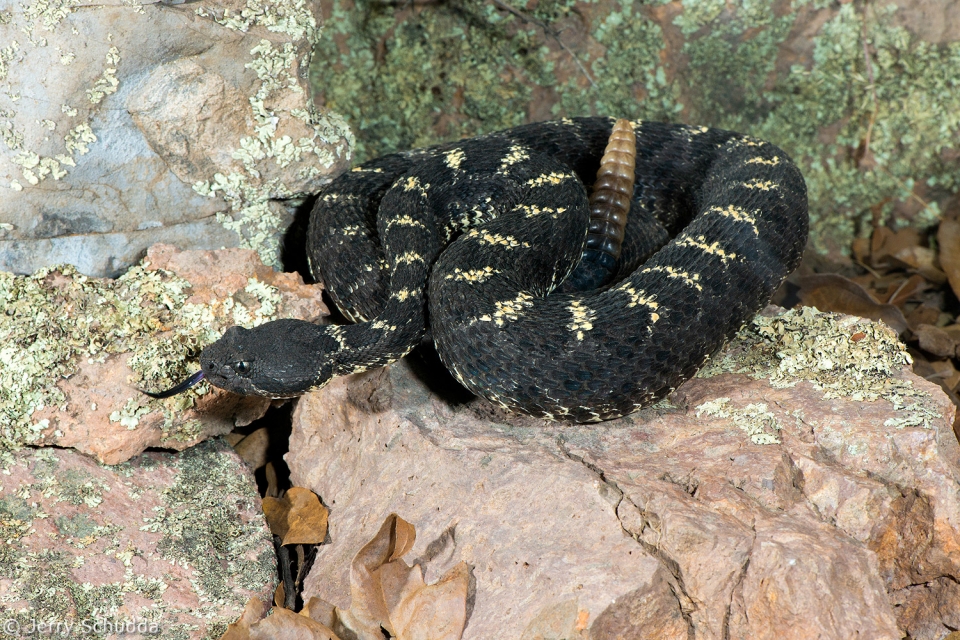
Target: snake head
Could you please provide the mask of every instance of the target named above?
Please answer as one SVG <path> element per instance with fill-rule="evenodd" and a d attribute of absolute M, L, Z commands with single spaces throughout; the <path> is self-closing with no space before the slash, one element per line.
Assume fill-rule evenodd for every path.
<path fill-rule="evenodd" d="M 241 395 L 255 395 L 276 398 L 294 397 L 321 386 L 333 377 L 334 355 L 339 349 L 337 342 L 329 335 L 326 327 L 299 320 L 282 319 L 248 329 L 237 326 L 230 327 L 218 341 L 208 346 L 202 352 L 200 358 L 202 375 L 214 386 Z"/>

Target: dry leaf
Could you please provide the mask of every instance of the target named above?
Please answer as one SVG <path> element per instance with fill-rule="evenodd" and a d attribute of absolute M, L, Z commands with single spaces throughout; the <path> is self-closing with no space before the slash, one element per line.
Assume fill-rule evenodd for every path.
<path fill-rule="evenodd" d="M 251 469 L 255 470 L 265 465 L 267 460 L 267 453 L 270 441 L 268 429 L 264 427 L 256 430 L 244 438 L 238 443 L 233 445 L 236 452 Z"/>
<path fill-rule="evenodd" d="M 927 280 L 920 275 L 914 274 L 907 279 L 899 283 L 888 296 L 886 302 L 898 307 L 910 299 L 915 297 L 929 286 Z"/>
<path fill-rule="evenodd" d="M 926 379 L 937 382 L 950 391 L 954 391 L 960 382 L 960 374 L 955 367 L 952 360 L 948 359 L 929 362 L 931 366 L 934 370 L 935 374 Z"/>
<path fill-rule="evenodd" d="M 250 638 L 249 630 L 251 625 L 256 623 L 265 617 L 270 606 L 255 596 L 249 599 L 240 618 L 234 623 L 230 624 L 220 640 L 246 640 Z"/>
<path fill-rule="evenodd" d="M 337 622 L 336 606 L 318 597 L 311 597 L 305 604 L 299 613 L 332 629 L 336 628 Z"/>
<path fill-rule="evenodd" d="M 329 627 L 320 622 L 282 608 L 276 608 L 267 616 L 269 605 L 253 597 L 248 602 L 239 620 L 230 625 L 220 640 L 341 640 Z"/>
<path fill-rule="evenodd" d="M 415 579 L 409 580 L 400 599 L 390 613 L 390 622 L 398 640 L 460 640 L 466 623 L 466 602 L 469 584 L 469 570 L 465 562 L 461 562 L 452 568 L 438 581 L 431 585 L 424 585 L 419 566 L 415 566 Z"/>
<path fill-rule="evenodd" d="M 281 608 L 285 608 L 285 597 L 286 597 L 284 584 L 282 581 L 276 586 L 273 602 L 275 607 Z"/>
<path fill-rule="evenodd" d="M 801 288 L 797 294 L 804 305 L 815 307 L 820 310 L 844 313 L 882 321 L 899 333 L 903 332 L 908 328 L 908 324 L 901 311 L 893 305 L 878 303 L 863 287 L 837 274 L 819 274 L 800 277 L 797 281 Z"/>
<path fill-rule="evenodd" d="M 909 313 L 906 319 L 909 327 L 916 332 L 918 327 L 924 324 L 936 325 L 941 313 L 939 308 L 928 303 L 924 303 L 919 306 Z"/>
<path fill-rule="evenodd" d="M 282 608 L 275 608 L 271 615 L 250 627 L 250 640 L 340 640 L 338 636 L 328 627 L 310 618 Z"/>
<path fill-rule="evenodd" d="M 271 497 L 275 498 L 279 496 L 280 492 L 278 477 L 274 466 L 272 462 L 267 462 L 264 469 L 265 478 L 267 482 L 267 487 L 264 495 L 267 497 Z"/>
<path fill-rule="evenodd" d="M 870 262 L 871 246 L 871 239 L 866 237 L 857 237 L 852 244 L 852 252 L 856 260 L 861 263 L 866 264 Z"/>
<path fill-rule="evenodd" d="M 392 559 L 397 559 L 412 548 L 415 538 L 415 530 L 411 525 L 395 514 L 391 514 L 386 519 L 377 534 L 356 555 L 351 565 L 351 606 L 349 611 L 338 611 L 341 618 L 348 627 L 362 637 L 373 637 L 374 632 L 379 633 L 380 626 L 385 623 L 389 625 L 389 611 L 381 584 L 380 568 Z"/>
<path fill-rule="evenodd" d="M 912 246 L 901 250 L 891 256 L 891 263 L 896 266 L 914 270 L 924 278 L 936 284 L 941 284 L 947 281 L 946 274 L 940 269 L 936 252 L 929 248 L 918 246 Z"/>
<path fill-rule="evenodd" d="M 939 258 L 940 264 L 947 277 L 951 287 L 956 295 L 960 298 L 960 221 L 944 219 L 940 224 L 937 237 L 939 248 Z"/>
<path fill-rule="evenodd" d="M 875 267 L 879 266 L 879 260 L 889 254 L 883 252 L 883 247 L 885 243 L 893 234 L 892 230 L 885 227 L 875 227 L 870 238 L 870 264 Z"/>
<path fill-rule="evenodd" d="M 416 538 L 414 526 L 391 513 L 373 539 L 358 552 L 351 567 L 351 586 L 352 602 L 349 610 L 335 609 L 338 620 L 361 640 L 382 640 L 381 627 L 400 640 L 457 640 L 461 639 L 466 620 L 466 604 L 469 581 L 469 571 L 465 563 L 460 563 L 433 585 L 425 585 L 419 565 L 410 567 L 400 558 L 413 547 Z"/>
<path fill-rule="evenodd" d="M 930 324 L 921 324 L 914 329 L 914 331 L 919 341 L 920 348 L 933 355 L 943 358 L 952 358 L 956 356 L 957 341 L 946 332 Z"/>
<path fill-rule="evenodd" d="M 890 257 L 904 250 L 921 244 L 920 234 L 917 229 L 908 227 L 895 232 L 885 227 L 876 227 L 871 238 L 871 262 L 873 267 L 881 267 L 886 265 Z"/>
<path fill-rule="evenodd" d="M 235 447 L 239 442 L 243 440 L 246 436 L 243 434 L 235 432 L 231 432 L 224 435 L 223 437 L 231 447 Z"/>
<path fill-rule="evenodd" d="M 283 545 L 300 544 L 320 544 L 325 540 L 327 531 L 327 522 L 329 511 L 320 502 L 318 497 L 310 490 L 299 487 L 291 487 L 282 498 L 263 497 L 263 508 L 271 532 L 281 538 Z"/>
<path fill-rule="evenodd" d="M 960 324 L 950 324 L 939 328 L 947 333 L 953 338 L 959 342 L 960 342 Z"/>

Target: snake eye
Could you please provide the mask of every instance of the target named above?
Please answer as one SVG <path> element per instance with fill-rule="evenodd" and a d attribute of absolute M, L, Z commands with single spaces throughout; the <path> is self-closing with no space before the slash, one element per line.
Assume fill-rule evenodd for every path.
<path fill-rule="evenodd" d="M 241 374 L 247 374 L 250 370 L 250 363 L 247 361 L 240 361 L 232 364 L 231 367 L 236 373 Z"/>

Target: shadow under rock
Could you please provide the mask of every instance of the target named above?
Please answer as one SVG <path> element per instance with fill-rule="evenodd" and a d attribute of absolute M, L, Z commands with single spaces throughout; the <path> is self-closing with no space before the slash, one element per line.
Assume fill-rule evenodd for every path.
<path fill-rule="evenodd" d="M 300 274 L 306 284 L 312 284 L 317 282 L 310 271 L 307 259 L 307 231 L 311 212 L 316 200 L 315 195 L 304 199 L 302 203 L 295 207 L 293 221 L 282 236 L 281 261 L 284 272 L 296 272 Z"/>
<path fill-rule="evenodd" d="M 458 382 L 446 368 L 432 344 L 423 341 L 410 355 L 407 359 L 414 376 L 451 407 L 462 406 L 474 401 L 476 397 Z"/>

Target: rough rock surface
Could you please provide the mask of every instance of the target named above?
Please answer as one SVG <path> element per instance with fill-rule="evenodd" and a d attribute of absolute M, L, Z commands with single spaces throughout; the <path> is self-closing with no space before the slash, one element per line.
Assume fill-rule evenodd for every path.
<path fill-rule="evenodd" d="M 474 581 L 465 638 L 589 638 L 895 639 L 908 629 L 915 637 L 941 638 L 956 627 L 956 585 L 960 577 L 960 449 L 951 427 L 955 409 L 937 387 L 911 374 L 891 332 L 866 321 L 805 311 L 757 321 L 755 337 L 772 336 L 767 353 L 743 349 L 739 338 L 705 375 L 685 383 L 668 402 L 623 419 L 598 425 L 560 425 L 507 414 L 483 401 L 431 390 L 424 379 L 440 390 L 435 370 L 406 363 L 338 380 L 299 401 L 287 459 L 294 483 L 315 490 L 330 508 L 331 544 L 321 547 L 304 591 L 347 607 L 350 560 L 392 511 L 417 526 L 418 539 L 410 557 L 419 556 L 429 583 L 460 560 L 469 563 Z M 758 352 L 774 361 L 764 376 L 723 371 L 734 360 L 743 372 Z M 845 390 L 823 374 L 842 367 L 835 380 L 872 379 Z M 791 343 L 818 355 L 805 370 L 801 351 L 791 352 Z M 777 377 L 787 369 L 795 372 L 792 381 Z"/>
<path fill-rule="evenodd" d="M 117 281 L 86 279 L 76 273 L 42 272 L 37 277 L 0 279 L 0 301 L 10 313 L 0 316 L 0 337 L 5 346 L 0 374 L 0 444 L 73 447 L 109 464 L 125 461 L 152 446 L 181 450 L 212 436 L 224 434 L 263 415 L 271 403 L 268 399 L 231 395 L 203 383 L 189 392 L 163 400 L 154 400 L 139 392 L 137 387 L 158 391 L 199 368 L 195 361 L 201 346 L 215 340 L 228 325 L 249 325 L 284 316 L 312 320 L 327 314 L 318 285 L 304 285 L 297 274 L 276 272 L 262 264 L 253 250 L 181 251 L 167 244 L 150 247 L 144 267 L 136 267 Z M 61 309 L 47 317 L 37 312 L 43 309 Z"/>
<path fill-rule="evenodd" d="M 70 450 L 26 449 L 3 456 L 0 489 L 0 598 L 5 637 L 218 637 L 239 615 L 250 596 L 271 599 L 275 580 L 275 555 L 252 475 L 236 454 L 223 442 L 214 440 L 178 454 L 150 452 L 120 466 L 104 467 L 86 456 Z M 121 633 L 103 633 L 104 624 L 142 625 L 139 632 L 127 625 Z M 59 631 L 27 633 L 36 624 L 60 624 Z M 102 633 L 83 632 L 82 625 L 99 625 Z M 63 625 L 75 625 L 69 634 Z"/>
<path fill-rule="evenodd" d="M 113 276 L 137 261 L 151 243 L 168 242 L 186 248 L 250 247 L 258 249 L 268 264 L 278 265 L 277 236 L 292 218 L 280 200 L 313 191 L 348 162 L 350 133 L 338 116 L 315 110 L 305 90 L 310 53 L 320 31 L 320 13 L 315 0 L 213 0 L 183 4 L 109 1 L 97 2 L 32 0 L 7 4 L 0 14 L 0 138 L 0 269 L 24 274 L 51 264 L 72 263 L 87 275 Z"/>

